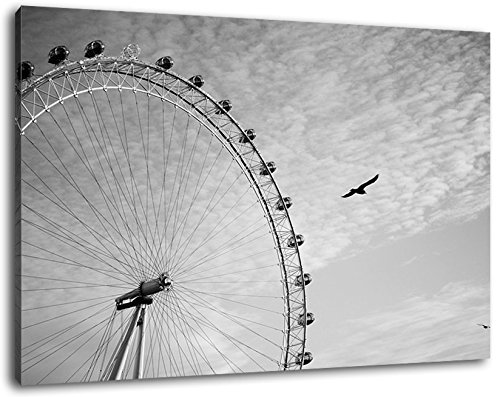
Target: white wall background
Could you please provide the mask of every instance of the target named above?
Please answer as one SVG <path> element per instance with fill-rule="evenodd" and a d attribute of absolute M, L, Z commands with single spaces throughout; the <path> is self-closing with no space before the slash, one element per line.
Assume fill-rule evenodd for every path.
<path fill-rule="evenodd" d="M 183 396 L 247 396 L 281 394 L 299 395 L 376 396 L 447 396 L 496 395 L 500 390 L 500 349 L 496 338 L 500 333 L 495 312 L 499 298 L 498 288 L 499 278 L 495 263 L 499 258 L 499 250 L 494 243 L 499 234 L 499 214 L 494 204 L 491 212 L 492 216 L 492 360 L 478 362 L 312 371 L 292 374 L 275 374 L 165 380 L 119 384 L 46 387 L 21 389 L 13 380 L 12 373 L 10 310 L 12 306 L 8 283 L 11 274 L 10 269 L 10 192 L 12 188 L 13 152 L 7 134 L 11 133 L 12 107 L 12 60 L 14 48 L 14 12 L 21 5 L 87 8 L 166 13 L 277 19 L 430 28 L 488 31 L 492 33 L 492 152 L 492 203 L 500 196 L 497 174 L 499 161 L 496 157 L 499 141 L 495 134 L 498 112 L 495 94 L 499 92 L 497 71 L 499 24 L 494 0 L 423 0 L 408 2 L 392 0 L 347 0 L 340 2 L 313 0 L 302 1 L 254 0 L 243 2 L 220 0 L 184 0 L 177 2 L 150 0 L 132 3 L 115 0 L 100 1 L 96 0 L 58 0 L 15 2 L 11 0 L 3 0 L 1 5 L 2 71 L 2 91 L 0 95 L 2 118 L 0 145 L 0 177 L 2 191 L 0 195 L 2 214 L 0 249 L 2 254 L 0 294 L 1 326 L 0 390 L 3 395 L 34 394 L 44 396 L 90 396 L 133 396 L 147 394 L 179 394 Z"/>

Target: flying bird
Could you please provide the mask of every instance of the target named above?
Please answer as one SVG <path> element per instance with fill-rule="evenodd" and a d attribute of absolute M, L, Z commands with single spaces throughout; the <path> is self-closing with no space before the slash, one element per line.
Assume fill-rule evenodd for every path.
<path fill-rule="evenodd" d="M 482 324 L 476 324 L 479 326 L 483 327 L 485 329 L 489 329 L 492 328 L 488 325 Z"/>
<path fill-rule="evenodd" d="M 367 194 L 365 190 L 364 189 L 371 184 L 372 184 L 378 179 L 379 175 L 380 174 L 378 174 L 374 176 L 374 177 L 360 185 L 356 188 L 351 188 L 349 192 L 342 196 L 340 197 L 345 198 L 346 198 L 351 196 L 355 194 L 359 194 L 364 195 L 362 194 Z"/>

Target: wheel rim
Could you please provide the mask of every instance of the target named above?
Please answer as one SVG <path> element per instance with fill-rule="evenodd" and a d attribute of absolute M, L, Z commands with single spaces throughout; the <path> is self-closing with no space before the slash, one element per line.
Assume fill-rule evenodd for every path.
<path fill-rule="evenodd" d="M 22 322 L 23 336 L 23 373 L 35 383 L 102 379 L 108 353 L 118 344 L 120 332 L 131 313 L 115 313 L 113 298 L 164 271 L 169 272 L 176 285 L 171 291 L 158 297 L 150 312 L 149 344 L 146 348 L 145 377 L 152 377 L 234 372 L 301 369 L 304 350 L 306 326 L 298 323 L 300 316 L 307 312 L 302 269 L 297 241 L 286 207 L 276 208 L 283 200 L 269 168 L 250 139 L 239 142 L 245 131 L 213 98 L 187 80 L 173 73 L 137 60 L 101 57 L 60 66 L 24 88 L 20 95 L 20 112 L 16 118 L 23 150 L 22 158 L 23 290 Z M 212 190 L 198 190 L 205 175 L 213 185 Z M 221 339 L 236 352 L 231 356 L 215 342 Z M 79 344 L 81 352 L 78 363 L 68 352 Z M 272 280 L 264 276 L 277 263 L 280 268 Z M 265 245 L 253 238 L 263 230 L 267 236 Z M 182 147 L 174 166 L 173 154 L 167 149 Z M 234 270 L 233 264 L 242 261 L 252 265 Z M 277 282 L 280 292 L 270 293 L 270 285 Z M 172 194 L 167 194 L 166 181 L 173 181 Z M 78 326 L 82 314 L 93 320 Z M 252 213 L 234 211 L 244 204 Z M 267 344 L 279 349 L 269 357 Z M 227 167 L 215 166 L 221 157 Z M 279 313 L 273 301 L 281 298 Z M 134 106 L 138 117 L 131 117 Z M 202 227 L 190 219 L 201 220 Z M 254 217 L 259 207 L 260 220 Z M 245 365 L 235 362 L 237 356 Z M 231 257 L 235 250 L 242 254 Z M 74 313 L 66 308 L 74 305 Z M 79 167 L 86 168 L 86 177 Z M 265 248 L 256 252 L 256 245 Z"/>

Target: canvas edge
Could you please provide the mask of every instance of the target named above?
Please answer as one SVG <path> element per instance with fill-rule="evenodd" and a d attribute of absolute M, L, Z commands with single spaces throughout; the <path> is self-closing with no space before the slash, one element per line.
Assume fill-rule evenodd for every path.
<path fill-rule="evenodd" d="M 16 126 L 13 122 L 14 144 L 14 196 L 13 201 L 14 211 L 13 222 L 15 247 L 13 251 L 14 256 L 13 260 L 14 266 L 12 274 L 14 278 L 13 296 L 14 300 L 13 315 L 14 319 L 13 324 L 14 345 L 13 349 L 14 355 L 14 376 L 18 383 L 22 385 L 21 374 L 21 275 L 21 183 L 21 137 L 17 130 Z M 14 41 L 15 52 L 13 68 L 15 72 L 17 66 L 21 60 L 21 30 L 23 5 L 15 13 Z M 20 111 L 20 99 L 19 95 L 15 95 L 14 110 L 15 115 L 18 115 Z"/>

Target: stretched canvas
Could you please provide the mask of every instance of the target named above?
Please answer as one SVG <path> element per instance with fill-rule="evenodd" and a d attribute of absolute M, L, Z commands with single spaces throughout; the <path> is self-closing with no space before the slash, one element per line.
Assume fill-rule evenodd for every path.
<path fill-rule="evenodd" d="M 479 359 L 489 358 L 489 211 L 490 145 L 489 141 L 490 59 L 489 33 L 406 28 L 31 7 L 21 7 L 16 15 L 16 112 L 15 116 L 16 186 L 16 374 L 24 385 L 175 377 Z"/>

